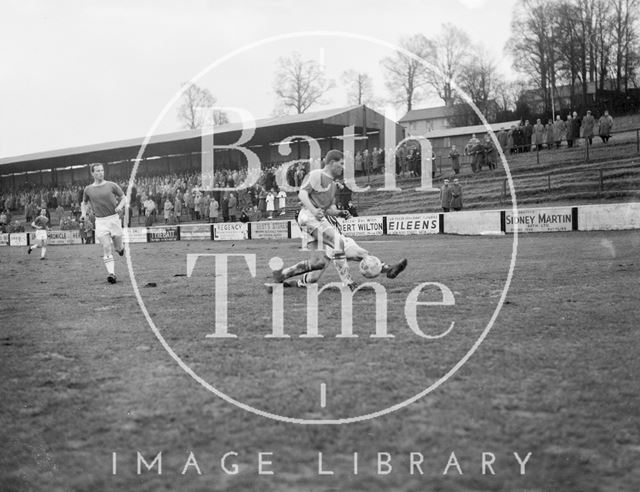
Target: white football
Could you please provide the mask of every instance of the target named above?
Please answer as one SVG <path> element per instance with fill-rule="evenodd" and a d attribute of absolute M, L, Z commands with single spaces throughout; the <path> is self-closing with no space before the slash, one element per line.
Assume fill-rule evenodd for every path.
<path fill-rule="evenodd" d="M 368 255 L 361 260 L 359 267 L 360 273 L 366 278 L 374 278 L 381 274 L 382 268 L 382 262 L 376 257 L 372 255 Z"/>

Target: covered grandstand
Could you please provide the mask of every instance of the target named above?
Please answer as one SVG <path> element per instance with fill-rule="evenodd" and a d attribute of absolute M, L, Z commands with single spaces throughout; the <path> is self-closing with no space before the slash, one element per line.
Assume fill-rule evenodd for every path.
<path fill-rule="evenodd" d="M 286 156 L 280 153 L 278 144 L 287 138 L 294 136 L 307 136 L 317 140 L 322 154 L 331 149 L 342 149 L 343 128 L 354 125 L 355 151 L 367 148 L 380 147 L 386 123 L 395 126 L 396 141 L 400 142 L 405 134 L 403 128 L 372 109 L 363 105 L 339 108 L 304 114 L 275 117 L 256 120 L 253 137 L 244 146 L 259 156 L 262 165 L 277 164 L 292 160 L 309 158 L 309 145 L 301 139 L 294 140 L 290 154 Z M 145 138 L 137 138 L 50 151 L 0 159 L 0 190 L 5 191 L 19 188 L 25 184 L 40 185 L 67 185 L 87 182 L 90 178 L 89 164 L 96 162 L 105 163 L 108 179 L 128 178 Z M 143 176 L 176 173 L 201 169 L 202 137 L 200 130 L 188 130 L 152 136 L 144 151 L 139 172 Z M 231 123 L 215 128 L 214 145 L 232 145 L 239 140 L 242 130 L 242 123 Z M 228 169 L 237 169 L 245 163 L 242 152 L 224 149 L 216 149 L 216 166 Z"/>

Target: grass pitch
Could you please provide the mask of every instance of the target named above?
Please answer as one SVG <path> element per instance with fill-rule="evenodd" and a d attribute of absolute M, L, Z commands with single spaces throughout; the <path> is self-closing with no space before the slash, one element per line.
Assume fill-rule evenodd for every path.
<path fill-rule="evenodd" d="M 460 370 L 430 394 L 408 406 L 376 419 L 344 425 L 299 425 L 277 422 L 242 410 L 214 395 L 188 376 L 163 348 L 144 318 L 121 260 L 117 260 L 118 285 L 107 285 L 99 246 L 49 247 L 49 260 L 43 263 L 20 248 L 1 248 L 0 383 L 0 490 L 25 490 L 305 490 L 636 490 L 640 479 L 640 399 L 637 388 L 640 309 L 637 304 L 640 232 L 520 234 L 516 267 L 506 301 L 486 339 Z M 307 324 L 306 291 L 288 288 L 284 294 L 284 339 L 264 338 L 272 329 L 272 300 L 262 284 L 269 280 L 268 260 L 277 254 L 287 264 L 305 257 L 297 242 L 189 242 L 131 245 L 131 257 L 142 298 L 159 332 L 184 363 L 207 383 L 234 399 L 262 411 L 298 419 L 342 419 L 377 412 L 410 398 L 441 379 L 474 345 L 496 308 L 509 270 L 513 237 L 431 236 L 360 241 L 383 261 L 408 257 L 409 269 L 395 280 L 377 279 L 386 288 L 388 340 L 371 338 L 377 318 L 373 291 L 361 291 L 354 296 L 353 338 L 336 338 L 341 331 L 340 296 L 336 290 L 320 294 L 318 330 L 324 338 L 301 338 Z M 213 259 L 201 257 L 191 278 L 185 277 L 187 253 L 256 254 L 255 279 L 242 258 L 229 260 L 228 326 L 235 339 L 206 338 L 215 328 Z M 440 282 L 455 296 L 455 306 L 417 306 L 418 325 L 425 334 L 436 335 L 456 323 L 449 334 L 439 339 L 422 339 L 409 328 L 405 316 L 406 295 L 421 282 Z M 137 451 L 149 462 L 162 451 L 162 475 L 155 469 L 137 474 Z M 259 452 L 267 454 L 274 475 L 259 475 Z M 431 285 L 418 297 L 421 302 L 440 300 L 441 292 Z M 378 473 L 378 453 L 389 453 L 391 473 Z M 494 454 L 493 472 L 482 475 L 482 452 Z M 236 462 L 238 474 L 226 474 L 219 461 L 228 452 L 227 469 Z M 523 476 L 513 452 L 530 456 Z M 323 454 L 323 471 L 333 470 L 333 476 L 318 473 L 318 452 Z M 454 451 L 462 476 L 453 465 L 442 475 Z M 332 266 L 320 282 L 338 281 Z M 182 474 L 191 451 L 199 469 L 192 465 Z M 326 406 L 321 406 L 321 385 L 326 386 Z M 410 465 L 421 457 L 421 474 Z M 357 475 L 354 471 L 354 452 L 358 452 Z"/>

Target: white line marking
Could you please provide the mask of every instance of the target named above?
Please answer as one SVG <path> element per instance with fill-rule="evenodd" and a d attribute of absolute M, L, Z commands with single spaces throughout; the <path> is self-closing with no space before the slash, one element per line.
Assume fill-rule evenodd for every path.
<path fill-rule="evenodd" d="M 321 408 L 325 408 L 326 406 L 326 384 L 321 382 L 320 387 L 320 404 Z"/>

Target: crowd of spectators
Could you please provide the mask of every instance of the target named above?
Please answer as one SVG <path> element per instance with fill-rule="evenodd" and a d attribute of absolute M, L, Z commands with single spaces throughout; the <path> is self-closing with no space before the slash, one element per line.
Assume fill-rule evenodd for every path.
<path fill-rule="evenodd" d="M 137 174 L 129 203 L 129 226 L 142 225 L 150 226 L 157 223 L 174 224 L 187 220 L 211 222 L 244 221 L 276 218 L 285 214 L 288 206 L 294 208 L 297 203 L 288 203 L 287 193 L 279 188 L 278 183 L 284 180 L 289 186 L 299 187 L 310 168 L 309 160 L 303 160 L 286 167 L 277 163 L 270 163 L 263 167 L 258 176 L 250 176 L 246 167 L 232 170 L 218 170 L 213 177 L 205 177 L 206 184 L 218 188 L 231 188 L 240 186 L 249 179 L 253 185 L 230 191 L 205 191 L 202 173 L 198 170 L 158 175 Z M 16 232 L 24 230 L 24 223 L 29 224 L 44 207 L 52 225 L 63 229 L 76 229 L 80 231 L 83 242 L 94 242 L 95 217 L 88 205 L 87 220 L 80 221 L 83 190 L 91 181 L 66 185 L 48 185 L 24 183 L 19 188 L 0 192 L 0 231 L 5 232 Z M 411 149 L 396 158 L 396 170 L 398 174 L 420 175 L 420 150 Z M 349 211 L 355 216 L 357 212 L 352 200 L 351 190 L 341 182 L 338 189 L 337 200 L 338 207 Z M 361 167 L 360 172 L 381 172 L 384 161 L 384 151 L 374 148 L 374 164 L 368 171 Z M 114 180 L 123 190 L 127 190 L 129 183 L 126 178 Z"/>
<path fill-rule="evenodd" d="M 131 194 L 129 219 L 137 215 L 139 224 L 143 216 L 145 224 L 150 225 L 162 220 L 166 223 L 178 223 L 186 218 L 192 220 L 211 221 L 260 220 L 286 214 L 287 194 L 278 187 L 278 173 L 284 169 L 275 163 L 270 163 L 264 167 L 257 176 L 249 176 L 246 167 L 232 170 L 219 170 L 209 179 L 209 184 L 219 188 L 240 186 L 249 179 L 255 184 L 235 191 L 204 191 L 201 172 L 196 170 L 155 176 L 137 175 Z M 46 209 L 52 225 L 58 225 L 63 229 L 78 229 L 91 241 L 95 218 L 89 208 L 86 224 L 80 222 L 82 196 L 84 187 L 91 183 L 87 182 L 61 186 L 24 183 L 18 188 L 0 192 L 0 231 L 5 232 L 17 232 L 25 229 L 23 223 L 30 223 L 39 213 L 42 208 Z M 284 178 L 290 186 L 300 186 L 309 169 L 308 163 L 302 161 L 289 167 Z M 128 188 L 128 179 L 115 179 L 124 191 Z"/>
<path fill-rule="evenodd" d="M 512 125 L 510 129 L 501 128 L 496 137 L 504 153 L 515 154 L 546 150 L 559 149 L 565 144 L 569 148 L 579 145 L 581 138 L 587 145 L 592 145 L 596 133 L 603 143 L 608 144 L 613 126 L 613 119 L 607 110 L 597 121 L 588 110 L 581 119 L 576 112 L 570 113 L 564 121 L 558 114 L 555 121 L 550 118 L 545 125 L 539 118 L 533 126 L 529 120 L 520 121 L 519 125 Z M 491 169 L 496 169 L 498 153 L 491 137 L 487 134 L 481 142 L 474 133 L 463 150 L 464 154 L 471 157 L 471 169 L 474 174 L 482 170 L 485 166 Z M 454 144 L 449 151 L 449 157 L 454 175 L 459 174 L 460 170 L 460 153 Z"/>
<path fill-rule="evenodd" d="M 609 141 L 613 125 L 613 119 L 606 109 L 597 121 L 589 110 L 582 118 L 575 111 L 563 120 L 559 114 L 555 120 L 549 119 L 545 125 L 540 118 L 533 125 L 527 120 L 511 127 L 509 130 L 501 129 L 497 137 L 503 149 L 510 153 L 518 153 L 548 149 L 559 149 L 565 141 L 567 147 L 572 147 L 577 145 L 582 138 L 586 144 L 593 145 L 593 136 L 598 135 L 605 144 Z"/>

